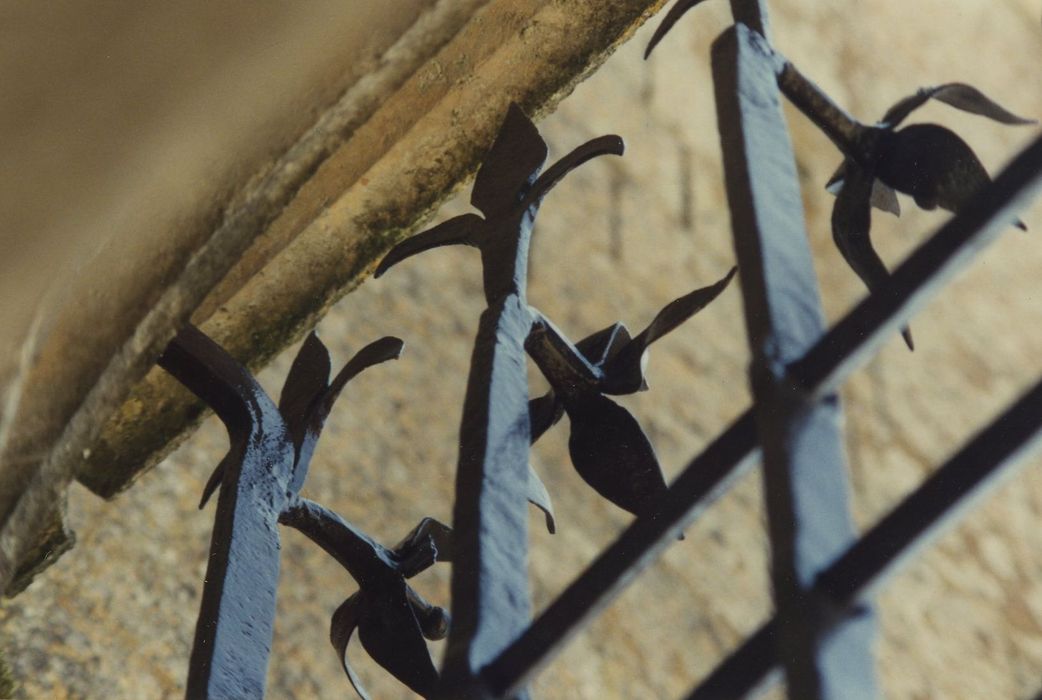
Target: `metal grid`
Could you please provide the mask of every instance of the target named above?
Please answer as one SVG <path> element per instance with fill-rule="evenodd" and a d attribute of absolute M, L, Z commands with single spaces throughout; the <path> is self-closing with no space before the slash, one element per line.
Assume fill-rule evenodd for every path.
<path fill-rule="evenodd" d="M 513 107 L 475 182 L 472 202 L 484 215 L 459 216 L 398 246 L 381 265 L 377 275 L 416 253 L 447 244 L 467 244 L 481 251 L 487 302 L 476 339 L 464 410 L 453 531 L 426 519 L 394 549 L 384 548 L 333 514 L 297 496 L 315 442 L 333 400 L 350 377 L 372 364 L 396 357 L 402 343 L 389 337 L 368 346 L 329 384 L 329 355 L 313 335 L 299 355 L 277 408 L 247 372 L 193 328 L 181 333 L 163 356 L 162 364 L 215 408 L 229 428 L 233 447 L 206 491 L 222 487 L 188 690 L 190 698 L 263 694 L 278 566 L 277 522 L 299 528 L 341 562 L 361 587 L 334 615 L 332 640 L 341 657 L 356 626 L 367 652 L 408 686 L 427 698 L 521 698 L 534 675 L 750 466 L 763 462 L 776 614 L 689 693 L 696 699 L 744 697 L 784 672 L 790 698 L 874 698 L 876 690 L 870 647 L 875 627 L 868 594 L 911 552 L 953 521 L 971 500 L 1038 445 L 1042 430 L 1042 380 L 955 454 L 896 508 L 857 539 L 850 519 L 837 387 L 1007 226 L 1042 186 L 1042 138 L 1033 143 L 889 276 L 888 281 L 826 331 L 804 226 L 794 160 L 780 104 L 783 94 L 825 128 L 848 156 L 874 148 L 870 138 L 769 46 L 763 2 L 731 0 L 736 23 L 715 42 L 712 55 L 725 173 L 751 353 L 754 405 L 709 444 L 668 488 L 640 451 L 618 458 L 625 475 L 638 477 L 630 493 L 585 472 L 573 448 L 577 469 L 602 494 L 637 517 L 536 619 L 529 621 L 526 498 L 551 513 L 540 483 L 527 464 L 529 445 L 567 411 L 574 424 L 590 418 L 642 434 L 631 417 L 603 396 L 636 392 L 644 379 L 638 362 L 646 346 L 714 299 L 732 276 L 674 302 L 635 338 L 617 324 L 574 345 L 525 300 L 528 245 L 541 198 L 568 171 L 597 155 L 622 152 L 621 139 L 606 136 L 581 146 L 540 175 L 547 148 L 526 116 Z M 437 561 L 452 561 L 452 625 L 404 582 Z M 525 372 L 526 354 L 536 362 L 556 392 L 530 401 Z M 438 674 L 420 638 L 438 638 L 449 632 L 445 668 Z M 672 11 L 651 45 L 697 0 L 683 0 Z"/>

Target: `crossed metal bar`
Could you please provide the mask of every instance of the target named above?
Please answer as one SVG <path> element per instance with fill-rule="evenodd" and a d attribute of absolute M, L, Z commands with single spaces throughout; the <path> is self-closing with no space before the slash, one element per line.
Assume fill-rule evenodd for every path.
<path fill-rule="evenodd" d="M 991 489 L 1020 462 L 1042 446 L 1042 383 L 1041 379 L 1015 403 L 965 445 L 919 487 L 861 537 L 850 549 L 819 574 L 813 589 L 841 610 L 857 611 L 859 602 L 867 597 L 919 549 L 924 547 L 948 527 L 978 499 Z M 776 642 L 780 621 L 776 616 L 755 632 L 687 697 L 691 700 L 720 700 L 742 697 L 769 681 L 778 661 Z M 820 632 L 826 635 L 844 622 L 842 616 L 820 621 Z"/>
<path fill-rule="evenodd" d="M 786 366 L 791 386 L 810 400 L 830 395 L 918 310 L 934 297 L 1015 219 L 1015 215 L 1042 191 L 1042 137 L 1025 148 L 995 179 L 893 271 L 887 293 L 869 294 L 802 355 Z M 656 518 L 638 518 L 610 545 L 537 617 L 522 635 L 483 671 L 489 683 L 502 698 L 523 685 L 598 611 L 604 608 L 722 493 L 761 457 L 754 410 L 750 408 L 696 456 L 670 486 Z M 1003 450 L 974 449 L 973 454 L 982 456 L 976 465 L 983 475 L 1023 457 L 1042 431 L 1042 412 L 1036 412 L 1033 426 L 1021 436 L 1002 436 Z M 777 659 L 772 629 L 758 633 L 750 643 L 768 658 L 768 666 L 773 668 Z M 935 510 L 937 527 L 949 526 L 957 513 L 951 506 Z M 848 550 L 855 561 L 867 555 L 858 547 Z M 985 447 L 1000 434 L 988 429 Z M 733 698 L 741 694 L 725 694 L 699 696 Z M 740 677 L 742 666 L 734 665 L 733 674 Z M 952 496 L 952 507 L 964 496 Z M 1006 449 L 1018 450 L 1003 458 Z M 902 552 L 892 552 L 895 561 Z"/>
<path fill-rule="evenodd" d="M 581 626 L 608 603 L 757 458 L 764 456 L 777 613 L 690 694 L 690 698 L 738 698 L 771 680 L 779 665 L 778 644 L 791 651 L 784 664 L 791 695 L 802 698 L 871 697 L 875 691 L 869 651 L 872 627 L 863 600 L 909 551 L 952 522 L 957 511 L 1033 448 L 1042 436 L 1042 381 L 982 432 L 864 536 L 855 541 L 849 515 L 835 391 L 842 381 L 1003 229 L 1042 186 L 1042 138 L 1028 147 L 988 186 L 895 270 L 886 288 L 866 298 L 824 335 L 786 129 L 778 105 L 779 86 L 793 75 L 764 42 L 762 3 L 733 0 L 734 17 L 752 22 L 757 32 L 739 22 L 714 45 L 714 70 L 729 197 L 742 276 L 756 404 L 709 444 L 656 501 L 654 511 L 644 512 L 541 615 L 529 624 L 525 498 L 532 486 L 526 457 L 532 436 L 525 367 L 526 350 L 545 371 L 569 371 L 581 381 L 601 381 L 604 373 L 525 303 L 528 245 L 541 197 L 569 170 L 594 155 L 621 152 L 621 142 L 612 136 L 583 145 L 539 177 L 546 151 L 503 135 L 525 134 L 532 124 L 512 110 L 471 197 L 485 217 L 461 216 L 398 247 L 377 272 L 423 249 L 454 243 L 472 244 L 482 252 L 488 308 L 479 323 L 462 423 L 452 547 L 454 623 L 441 679 L 431 669 L 418 677 L 399 667 L 395 675 L 425 696 L 483 698 L 523 696 L 526 683 Z M 315 425 L 300 423 L 328 388 L 297 376 L 307 387 L 300 406 L 274 404 L 246 372 L 194 329 L 185 329 L 159 362 L 214 408 L 228 427 L 233 447 L 216 475 L 223 484 L 188 685 L 189 697 L 257 696 L 263 692 L 278 570 L 277 522 L 298 527 L 340 560 L 360 582 L 378 580 L 402 594 L 384 607 L 410 626 L 429 608 L 404 586 L 404 578 L 433 563 L 437 553 L 432 541 L 407 551 L 385 549 L 342 520 L 297 496 L 324 414 Z M 369 636 L 374 659 L 393 666 L 395 644 Z M 388 360 L 398 343 L 364 362 Z M 350 598 L 341 609 L 355 614 Z"/>
<path fill-rule="evenodd" d="M 740 267 L 747 330 L 752 357 L 751 380 L 759 438 L 763 452 L 763 474 L 775 605 L 780 622 L 777 642 L 790 652 L 785 657 L 789 697 L 813 700 L 832 698 L 871 700 L 876 694 L 871 646 L 874 629 L 870 615 L 860 614 L 855 623 L 843 625 L 828 635 L 821 634 L 820 619 L 836 614 L 829 600 L 817 595 L 812 585 L 817 574 L 856 539 L 847 497 L 848 487 L 842 431 L 842 413 L 837 395 L 811 401 L 792 386 L 786 368 L 822 336 L 825 324 L 808 242 L 794 157 L 782 111 L 771 52 L 763 36 L 739 23 L 716 40 L 712 54 L 717 106 L 735 248 Z"/>

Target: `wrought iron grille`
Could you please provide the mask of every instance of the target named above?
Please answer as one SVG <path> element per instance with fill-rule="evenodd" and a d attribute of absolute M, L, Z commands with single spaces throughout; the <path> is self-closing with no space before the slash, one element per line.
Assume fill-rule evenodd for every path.
<path fill-rule="evenodd" d="M 973 438 L 864 535 L 857 538 L 849 511 L 837 388 L 897 330 L 912 344 L 907 320 L 1008 225 L 1042 186 L 1042 138 L 1025 149 L 991 182 L 953 134 L 896 126 L 931 97 L 1009 124 L 1023 122 L 966 85 L 948 84 L 902 100 L 874 127 L 856 123 L 771 47 L 763 0 L 730 0 L 736 24 L 715 41 L 712 59 L 726 182 L 750 349 L 754 405 L 696 455 L 673 483 L 666 485 L 647 439 L 632 416 L 605 396 L 641 390 L 646 347 L 720 295 L 735 272 L 666 306 L 646 330 L 634 336 L 618 323 L 574 344 L 525 300 L 528 248 L 541 197 L 569 171 L 597 155 L 622 153 L 622 139 L 608 135 L 584 144 L 541 173 L 547 147 L 521 109 L 512 106 L 475 182 L 471 202 L 483 213 L 458 216 L 397 246 L 380 265 L 377 276 L 416 253 L 453 243 L 480 250 L 487 307 L 480 320 L 463 412 L 453 528 L 426 518 L 394 548 L 384 547 L 331 512 L 298 496 L 314 446 L 334 400 L 352 376 L 401 352 L 401 341 L 385 337 L 362 350 L 331 382 L 329 354 L 314 334 L 304 343 L 277 406 L 227 353 L 191 327 L 173 341 L 159 363 L 211 405 L 228 426 L 232 448 L 208 484 L 203 501 L 220 486 L 219 503 L 188 685 L 189 697 L 259 696 L 264 690 L 278 568 L 278 523 L 298 528 L 338 560 L 360 585 L 333 616 L 331 640 L 353 685 L 366 696 L 343 655 L 355 629 L 371 657 L 425 698 L 520 698 L 534 675 L 748 468 L 763 463 L 776 613 L 689 694 L 689 698 L 742 698 L 784 672 L 790 698 L 872 698 L 876 692 L 870 644 L 875 630 L 870 593 L 909 556 L 1037 445 L 1042 434 L 1042 380 Z M 544 510 L 552 531 L 554 514 L 546 491 L 528 463 L 529 447 L 566 412 L 571 417 L 570 453 L 580 475 L 602 495 L 637 517 L 535 620 L 529 620 L 526 499 Z M 806 236 L 794 159 L 780 105 L 783 95 L 823 129 L 843 152 L 832 231 L 841 251 L 873 293 L 826 330 Z M 890 274 L 881 265 L 869 240 L 869 206 L 889 207 L 894 188 L 913 195 L 920 206 L 952 208 L 955 215 Z M 423 600 L 405 581 L 438 561 L 452 561 L 452 624 L 443 610 Z M 941 155 L 911 179 L 893 163 L 925 142 Z M 546 396 L 529 399 L 525 355 L 531 357 L 553 387 Z M 444 668 L 436 669 L 422 640 L 449 636 Z M 700 0 L 681 0 L 668 14 L 647 52 L 685 12 Z"/>

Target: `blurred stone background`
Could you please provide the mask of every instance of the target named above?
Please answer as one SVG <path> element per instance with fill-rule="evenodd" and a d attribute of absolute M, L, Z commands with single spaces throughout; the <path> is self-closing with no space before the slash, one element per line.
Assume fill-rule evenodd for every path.
<path fill-rule="evenodd" d="M 708 62 L 710 42 L 730 23 L 726 2 L 711 2 L 689 14 L 646 63 L 640 59 L 654 20 L 540 124 L 554 157 L 593 135 L 615 132 L 627 139 L 626 156 L 584 165 L 549 196 L 537 222 L 529 299 L 575 339 L 618 319 L 639 330 L 668 300 L 718 279 L 733 263 Z M 118 499 L 105 503 L 76 486 L 69 505 L 79 544 L 19 597 L 1 602 L 2 646 L 24 698 L 150 698 L 182 695 L 213 513 L 195 511 L 203 484 L 227 445 L 219 423 L 211 418 L 190 441 Z M 338 362 L 381 334 L 400 335 L 408 345 L 400 361 L 373 369 L 352 382 L 329 420 L 305 492 L 390 545 L 427 514 L 449 522 L 459 414 L 477 316 L 483 306 L 476 253 L 445 248 L 410 261 L 345 297 L 317 328 Z M 1009 232 L 912 323 L 918 350 L 909 354 L 897 336 L 843 391 L 856 518 L 863 527 L 884 513 L 970 435 L 1036 379 L 1042 366 L 1042 247 L 1036 242 L 1042 219 L 1038 206 L 1023 215 L 1031 233 Z M 878 599 L 881 622 L 876 663 L 887 698 L 1028 698 L 1042 688 L 1042 479 L 1035 459 L 889 583 Z M 768 615 L 770 609 L 759 477 L 754 472 L 705 514 L 667 554 L 561 654 L 534 684 L 537 698 L 667 698 L 680 696 Z M 1042 117 L 1037 71 L 1042 57 L 1042 31 L 1036 2 L 848 0 L 826 3 L 774 0 L 772 22 L 778 48 L 855 115 L 870 122 L 919 86 L 952 81 L 969 82 L 1020 115 Z M 708 309 L 654 348 L 647 393 L 622 399 L 643 421 L 669 478 L 748 405 L 745 344 L 737 284 Z M 327 698 L 351 693 L 327 640 L 329 615 L 355 586 L 326 556 L 294 532 L 284 531 L 283 571 L 269 687 L 271 698 Z M 539 442 L 532 459 L 555 500 L 559 534 L 547 535 L 538 511 L 532 513 L 532 585 L 536 609 L 544 607 L 630 521 L 627 515 L 598 498 L 570 469 L 565 422 Z M 835 320 L 865 292 L 834 249 L 828 225 L 832 199 L 822 187 L 840 157 L 830 143 L 797 113 L 789 112 L 810 233 L 828 317 Z M 916 121 L 939 121 L 959 131 L 993 173 L 1039 130 L 1005 127 L 940 105 L 917 112 Z M 875 213 L 875 239 L 885 260 L 894 265 L 945 218 L 902 199 L 903 218 Z M 375 698 L 409 697 L 353 644 L 352 660 Z M 439 567 L 416 582 L 429 599 L 447 604 L 447 568 Z M 292 359 L 293 347 L 261 376 L 275 394 Z M 437 214 L 441 219 L 466 210 L 466 192 Z"/>

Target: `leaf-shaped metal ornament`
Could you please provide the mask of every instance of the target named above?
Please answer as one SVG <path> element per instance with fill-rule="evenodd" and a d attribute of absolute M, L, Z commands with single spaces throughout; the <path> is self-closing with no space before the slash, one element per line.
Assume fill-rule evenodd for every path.
<path fill-rule="evenodd" d="M 625 409 L 605 397 L 604 393 L 625 394 L 645 389 L 644 366 L 648 347 L 713 301 L 727 286 L 737 272 L 733 267 L 722 279 L 710 286 L 698 289 L 666 305 L 640 334 L 632 338 L 624 325 L 617 323 L 597 331 L 573 345 L 548 319 L 533 310 L 535 321 L 526 343 L 527 350 L 552 387 L 548 393 L 528 403 L 533 442 L 558 420 L 561 405 L 570 417 L 571 429 L 569 447 L 573 464 L 582 477 L 601 495 L 634 514 L 652 512 L 666 485 L 652 447 L 635 418 Z"/>
<path fill-rule="evenodd" d="M 369 367 L 391 360 L 399 358 L 404 348 L 404 341 L 396 337 L 386 336 L 371 343 L 360 350 L 345 365 L 333 380 L 322 398 L 321 404 L 317 408 L 321 413 L 321 421 L 325 419 L 345 385 L 353 378 Z"/>
<path fill-rule="evenodd" d="M 955 213 L 974 195 L 991 182 L 988 173 L 968 144 L 952 131 L 936 124 L 913 124 L 889 135 L 880 146 L 882 154 L 875 173 L 882 181 L 900 191 L 911 195 L 919 207 L 929 210 L 939 207 Z"/>
<path fill-rule="evenodd" d="M 545 394 L 529 401 L 530 441 L 533 444 L 551 427 L 559 421 L 564 411 L 563 404 L 552 389 Z"/>
<path fill-rule="evenodd" d="M 496 138 L 482 162 L 472 189 L 471 202 L 486 218 L 471 213 L 457 217 L 399 243 L 378 265 L 374 276 L 379 277 L 395 264 L 420 252 L 445 245 L 462 244 L 478 247 L 482 252 L 485 291 L 490 305 L 507 294 L 523 291 L 523 280 L 514 279 L 518 260 L 527 260 L 532 219 L 546 193 L 570 171 L 594 157 L 609 154 L 621 155 L 624 147 L 621 137 L 611 135 L 595 138 L 581 145 L 560 159 L 540 175 L 548 150 L 534 124 L 517 104 L 511 103 Z"/>
<path fill-rule="evenodd" d="M 624 509 L 638 516 L 654 512 L 667 487 L 652 446 L 636 420 L 627 410 L 600 394 L 588 394 L 566 400 L 566 407 L 571 423 L 569 449 L 573 464 L 580 476 L 602 496 Z"/>
<path fill-rule="evenodd" d="M 401 580 L 382 587 L 379 596 L 367 590 L 358 623 L 359 639 L 367 652 L 375 661 L 413 691 L 424 697 L 431 697 L 438 680 L 438 673 L 430 657 L 419 622 L 409 602 L 405 582 Z"/>
<path fill-rule="evenodd" d="M 1004 124 L 1013 125 L 1024 125 L 1036 123 L 1036 120 L 1027 119 L 1013 114 L 972 86 L 962 83 L 949 83 L 938 86 L 920 89 L 916 94 L 904 98 L 893 105 L 884 116 L 879 125 L 885 128 L 894 129 L 915 110 L 931 99 L 938 100 L 963 111 L 983 116 Z"/>
<path fill-rule="evenodd" d="M 311 331 L 304 341 L 285 379 L 278 406 L 281 413 L 290 429 L 293 440 L 299 451 L 305 429 L 306 419 L 315 400 L 327 389 L 331 367 L 329 351 L 315 333 Z"/>
<path fill-rule="evenodd" d="M 914 111 L 933 98 L 958 109 L 1010 125 L 1035 123 L 1010 112 L 971 86 L 961 83 L 950 83 L 924 89 L 895 103 L 876 126 L 870 129 L 872 146 L 863 162 L 846 157 L 826 185 L 826 190 L 837 195 L 832 218 L 833 237 L 846 261 L 874 293 L 890 276 L 870 241 L 871 206 L 900 216 L 900 209 L 895 190 L 910 195 L 919 207 L 929 210 L 939 207 L 956 214 L 976 194 L 991 182 L 988 173 L 969 145 L 950 129 L 934 124 L 914 124 L 897 130 L 898 126 Z M 906 326 L 901 332 L 909 349 L 914 348 L 910 331 Z M 1026 231 L 1023 221 L 1015 220 L 1014 225 Z"/>
<path fill-rule="evenodd" d="M 440 247 L 459 244 L 473 246 L 479 245 L 479 240 L 485 229 L 485 222 L 479 215 L 468 213 L 447 220 L 431 228 L 406 239 L 393 248 L 381 261 L 374 272 L 374 278 L 379 278 L 390 268 L 405 259 L 422 252 Z"/>
<path fill-rule="evenodd" d="M 872 207 L 899 217 L 901 213 L 900 205 L 895 190 L 879 180 L 874 179 L 870 201 Z M 845 159 L 837 169 L 827 183 L 825 189 L 833 195 L 837 195 L 842 187 L 849 169 L 860 168 L 850 159 Z"/>
<path fill-rule="evenodd" d="M 358 592 L 348 598 L 337 608 L 332 617 L 330 631 L 330 641 L 337 653 L 343 669 L 355 691 L 362 700 L 371 699 L 357 675 L 351 667 L 347 657 L 347 647 L 361 617 L 361 607 L 363 603 L 363 594 Z"/>
<path fill-rule="evenodd" d="M 414 691 L 428 697 L 437 681 L 437 674 L 423 638 L 434 640 L 445 638 L 451 622 L 446 611 L 429 603 L 405 582 L 405 578 L 428 568 L 436 561 L 450 561 L 452 552 L 452 534 L 449 528 L 433 518 L 424 518 L 393 550 L 389 550 L 332 512 L 301 498 L 297 505 L 284 514 L 280 522 L 297 528 L 333 556 L 359 584 L 360 590 L 343 603 L 334 614 L 331 623 L 330 640 L 337 651 L 349 680 L 363 698 L 368 696 L 347 661 L 346 649 L 356 627 L 364 648 L 373 659 Z"/>
<path fill-rule="evenodd" d="M 331 392 L 328 384 L 331 363 L 328 349 L 313 331 L 306 337 L 285 379 L 278 406 L 296 452 L 296 466 L 290 490 L 299 490 L 307 471 L 309 455 L 302 455 L 301 451 L 309 433 L 313 441 L 317 436 L 334 400 L 348 380 L 364 368 L 385 360 L 398 357 L 404 345 L 399 338 L 386 337 L 376 341 L 365 348 L 347 365 L 334 382 L 335 390 Z M 221 483 L 228 464 L 239 457 L 233 449 L 217 466 L 204 487 L 199 507 L 203 508 Z"/>
<path fill-rule="evenodd" d="M 217 489 L 222 483 L 226 471 L 229 465 L 242 459 L 241 448 L 237 445 L 232 445 L 229 451 L 217 466 L 212 473 L 204 487 L 198 508 L 203 509 L 210 498 Z"/>
<path fill-rule="evenodd" d="M 279 403 L 279 411 L 286 424 L 296 451 L 296 465 L 289 489 L 296 494 L 302 486 L 307 474 L 311 453 L 334 403 L 348 381 L 370 366 L 399 357 L 405 344 L 400 338 L 388 336 L 377 340 L 364 347 L 345 365 L 330 384 L 329 377 L 331 363 L 328 350 L 313 331 L 305 340 L 286 378 Z"/>
<path fill-rule="evenodd" d="M 545 486 L 533 467 L 529 463 L 528 470 L 528 475 L 526 492 L 527 500 L 538 508 L 544 513 L 546 525 L 550 534 L 556 534 L 556 529 L 555 516 L 551 498 Z"/>
<path fill-rule="evenodd" d="M 587 374 L 589 367 L 596 368 L 603 367 L 607 361 L 616 356 L 621 349 L 632 340 L 626 327 L 620 323 L 616 323 L 584 338 L 575 344 L 574 349 L 580 353 L 583 359 L 582 366 L 575 374 Z M 564 405 L 557 393 L 551 388 L 547 393 L 529 401 L 530 436 L 533 445 L 547 430 L 558 422 L 564 413 Z M 568 343 L 554 334 L 547 339 L 548 344 L 554 346 L 560 355 L 565 356 L 569 353 Z M 543 365 L 544 371 L 549 368 Z"/>
<path fill-rule="evenodd" d="M 626 326 L 621 323 L 617 323 L 594 333 L 576 343 L 576 347 L 587 359 L 593 366 L 602 367 L 630 342 L 632 338 Z"/>
<path fill-rule="evenodd" d="M 430 639 L 442 639 L 448 631 L 448 617 L 443 609 L 430 605 L 402 580 L 387 582 L 377 591 L 362 590 L 349 597 L 334 613 L 331 621 L 330 640 L 353 687 L 363 700 L 369 700 L 369 696 L 347 659 L 347 647 L 356 628 L 363 646 L 370 657 L 412 690 L 424 697 L 430 697 L 438 680 L 438 675 L 424 641 L 425 632 Z"/>
<path fill-rule="evenodd" d="M 548 429 L 558 422 L 564 412 L 564 407 L 563 403 L 552 389 L 545 394 L 529 401 L 530 443 L 534 444 Z M 526 487 L 526 498 L 533 505 L 543 511 L 548 531 L 552 534 L 556 533 L 555 515 L 550 495 L 539 476 L 529 463 Z"/>
<path fill-rule="evenodd" d="M 434 518 L 424 517 L 412 531 L 396 545 L 393 551 L 399 563 L 399 571 L 404 577 L 409 578 L 431 566 L 435 562 L 451 562 L 453 553 L 452 529 Z"/>
<path fill-rule="evenodd" d="M 712 285 L 698 289 L 671 302 L 659 312 L 647 328 L 623 346 L 605 363 L 604 372 L 605 376 L 600 389 L 606 394 L 627 394 L 647 389 L 645 378 L 646 352 L 651 344 L 676 328 L 711 302 L 727 287 L 737 270 L 734 266 L 722 279 Z"/>
<path fill-rule="evenodd" d="M 645 60 L 649 57 L 655 47 L 685 13 L 703 1 L 704 0 L 679 0 L 669 11 L 653 35 L 649 42 L 644 54 Z"/>
<path fill-rule="evenodd" d="M 488 218 L 512 208 L 518 203 L 539 174 L 548 154 L 547 146 L 534 125 L 517 104 L 512 103 L 497 136 L 475 178 L 470 202 Z"/>
<path fill-rule="evenodd" d="M 875 129 L 879 136 L 875 161 L 869 166 L 872 176 L 878 178 L 873 184 L 871 203 L 873 207 L 899 215 L 901 211 L 893 190 L 909 193 L 924 210 L 940 207 L 955 213 L 975 193 L 990 182 L 990 177 L 970 147 L 952 131 L 934 124 L 919 124 L 894 131 L 914 111 L 933 98 L 963 111 L 983 116 L 1007 125 L 1025 125 L 1037 122 L 1014 114 L 971 86 L 961 83 L 949 83 L 943 85 L 921 89 L 913 95 L 901 99 L 888 110 Z M 826 185 L 826 191 L 837 194 L 849 170 L 857 167 L 849 157 L 840 166 Z M 1022 222 L 1016 220 L 1015 225 L 1026 230 Z"/>
<path fill-rule="evenodd" d="M 846 261 L 871 291 L 875 292 L 885 285 L 890 275 L 872 244 L 870 234 L 870 203 L 872 179 L 857 168 L 851 168 L 836 199 L 831 220 L 834 241 Z M 910 350 L 915 348 L 909 327 L 904 327 L 902 334 Z"/>
<path fill-rule="evenodd" d="M 605 155 L 612 155 L 621 156 L 624 152 L 624 143 L 620 136 L 614 135 L 606 135 L 589 140 L 577 147 L 557 161 L 541 175 L 537 179 L 526 193 L 523 201 L 531 203 L 537 203 L 570 172 L 591 159 Z"/>

